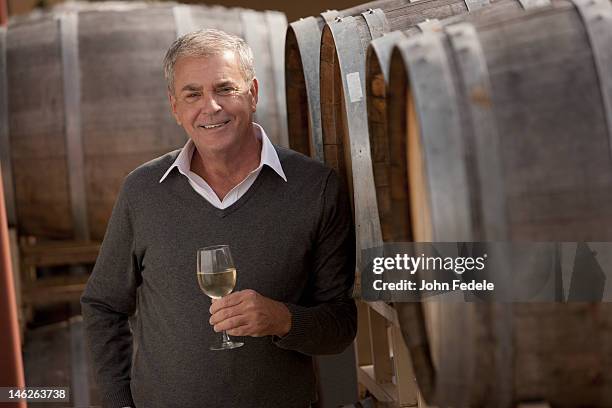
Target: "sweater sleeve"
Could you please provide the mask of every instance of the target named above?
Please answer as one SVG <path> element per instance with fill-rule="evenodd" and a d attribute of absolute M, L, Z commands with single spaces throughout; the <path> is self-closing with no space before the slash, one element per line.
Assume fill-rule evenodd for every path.
<path fill-rule="evenodd" d="M 351 296 L 355 271 L 355 249 L 354 228 L 351 209 L 347 193 L 341 186 L 336 172 L 330 171 L 322 195 L 322 210 L 314 250 L 312 270 L 304 301 L 300 305 L 285 303 L 292 315 L 291 330 L 284 336 L 273 340 L 277 346 L 310 355 L 340 353 L 352 342 L 356 334 L 357 324 L 357 313 L 355 303 Z"/>
<path fill-rule="evenodd" d="M 134 406 L 130 389 L 130 375 L 132 356 L 132 336 L 128 321 L 129 316 L 133 315 L 136 309 L 136 291 L 141 279 L 134 252 L 134 237 L 129 205 L 124 184 L 115 204 L 97 260 L 81 299 L 81 304 L 85 327 L 85 333 L 98 386 L 105 407 L 114 408 Z"/>

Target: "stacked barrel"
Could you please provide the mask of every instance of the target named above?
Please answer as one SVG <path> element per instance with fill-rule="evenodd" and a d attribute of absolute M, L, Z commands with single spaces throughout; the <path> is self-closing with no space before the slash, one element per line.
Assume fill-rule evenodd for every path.
<path fill-rule="evenodd" d="M 337 168 L 352 195 L 358 251 L 388 242 L 495 241 L 612 241 L 612 5 L 609 0 L 504 0 L 492 1 L 451 0 L 381 1 L 339 12 L 332 11 L 290 24 L 286 45 L 286 77 L 290 146 Z M 395 304 L 422 396 L 431 404 L 460 407 L 510 407 L 525 401 L 545 401 L 554 407 L 612 407 L 612 307 L 604 303 L 540 304 L 469 304 L 429 302 Z"/>

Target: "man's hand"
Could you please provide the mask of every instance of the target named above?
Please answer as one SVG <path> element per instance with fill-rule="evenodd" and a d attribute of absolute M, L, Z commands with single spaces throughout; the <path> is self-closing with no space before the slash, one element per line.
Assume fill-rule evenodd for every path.
<path fill-rule="evenodd" d="M 210 309 L 211 317 L 209 321 L 216 332 L 226 330 L 229 335 L 258 337 L 270 335 L 285 336 L 291 328 L 291 313 L 284 304 L 261 295 L 254 290 L 248 289 L 232 293 L 220 299 L 214 300 Z"/>

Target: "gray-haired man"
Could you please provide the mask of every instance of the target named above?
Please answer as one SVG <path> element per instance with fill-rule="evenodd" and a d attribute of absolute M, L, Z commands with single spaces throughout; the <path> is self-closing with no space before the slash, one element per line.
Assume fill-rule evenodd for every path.
<path fill-rule="evenodd" d="M 252 121 L 257 102 L 258 82 L 254 75 L 251 49 L 241 39 L 216 30 L 204 30 L 181 37 L 170 48 L 163 63 L 173 115 L 189 136 L 187 145 L 139 167 L 127 177 L 116 202 L 98 260 L 81 301 L 100 392 L 106 407 L 294 407 L 305 408 L 316 399 L 311 355 L 341 352 L 353 340 L 356 330 L 356 308 L 350 296 L 354 269 L 354 246 L 350 207 L 336 175 L 329 169 L 297 153 L 272 145 L 262 128 Z M 196 249 L 215 244 L 230 244 L 238 272 L 236 291 L 215 303 L 201 293 L 196 280 Z M 209 351 L 210 344 L 217 341 L 221 330 L 244 338 L 245 347 L 227 351 Z"/>

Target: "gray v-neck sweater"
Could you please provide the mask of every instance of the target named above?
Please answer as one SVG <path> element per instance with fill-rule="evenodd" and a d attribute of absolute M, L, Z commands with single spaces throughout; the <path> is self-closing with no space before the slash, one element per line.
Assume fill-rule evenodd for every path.
<path fill-rule="evenodd" d="M 177 408 L 228 407 L 232 408 L 305 407 L 316 399 L 314 375 L 311 355 L 341 352 L 350 344 L 356 334 L 356 307 L 350 296 L 354 273 L 354 241 L 350 205 L 335 173 L 317 162 L 286 149 L 277 148 L 287 182 L 265 165 L 252 187 L 235 203 L 224 210 L 217 209 L 192 189 L 185 177 L 174 169 L 161 184 L 160 178 L 177 157 L 177 150 L 139 167 L 127 177 L 117 199 L 95 267 L 81 300 L 88 343 L 101 395 L 107 407 Z M 211 300 L 199 290 L 196 278 L 196 249 L 215 244 L 229 244 L 237 267 L 236 290 L 253 289 L 265 296 L 284 302 L 292 313 L 292 328 L 285 337 L 239 337 L 245 344 L 242 348 L 226 351 L 210 351 L 209 346 L 221 338 L 208 322 Z"/>

